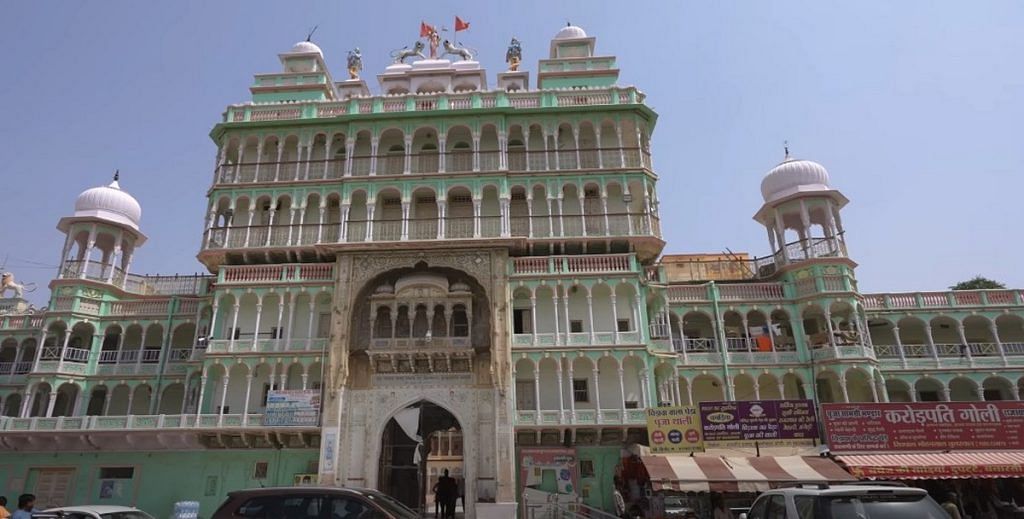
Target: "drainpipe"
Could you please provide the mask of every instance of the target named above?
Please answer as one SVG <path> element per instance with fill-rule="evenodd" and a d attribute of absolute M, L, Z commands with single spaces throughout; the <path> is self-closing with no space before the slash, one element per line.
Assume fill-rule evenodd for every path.
<path fill-rule="evenodd" d="M 161 389 L 164 374 L 171 345 L 173 319 L 180 300 L 177 296 L 172 296 L 168 305 L 168 312 L 165 329 L 165 337 L 160 352 L 160 360 L 158 364 L 157 379 L 154 388 L 154 393 L 151 398 L 150 411 L 150 415 L 155 415 L 159 408 Z M 183 397 L 187 398 L 187 390 Z M 199 323 L 196 322 L 197 328 Z"/>
<path fill-rule="evenodd" d="M 720 310 L 719 299 L 719 292 L 717 286 L 714 281 L 709 282 L 712 293 L 712 298 L 713 310 L 715 314 L 716 340 L 718 344 L 718 349 L 722 359 L 723 389 L 726 400 L 731 401 L 735 398 L 733 394 L 725 337 L 724 324 Z"/>

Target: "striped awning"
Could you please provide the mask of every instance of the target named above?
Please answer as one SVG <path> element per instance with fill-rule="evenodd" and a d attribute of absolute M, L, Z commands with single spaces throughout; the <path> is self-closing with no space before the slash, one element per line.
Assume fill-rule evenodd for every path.
<path fill-rule="evenodd" d="M 803 456 L 723 457 L 678 455 L 654 455 L 642 457 L 654 491 L 662 490 L 690 492 L 761 492 L 782 484 L 851 481 L 856 479 L 830 459 L 821 457 Z"/>
<path fill-rule="evenodd" d="M 1012 451 L 1008 452 L 974 452 L 940 453 L 849 455 L 838 456 L 838 460 L 845 464 L 853 475 L 866 479 L 886 478 L 895 479 L 948 479 L 971 478 L 1015 478 L 1024 477 L 1024 451 Z"/>

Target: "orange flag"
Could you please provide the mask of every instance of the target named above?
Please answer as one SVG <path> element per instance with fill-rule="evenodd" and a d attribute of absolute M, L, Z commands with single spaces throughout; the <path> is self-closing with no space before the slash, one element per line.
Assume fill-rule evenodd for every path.
<path fill-rule="evenodd" d="M 456 16 L 455 19 L 454 31 L 457 32 L 464 30 L 470 29 L 470 23 L 463 21 L 460 17 Z"/>
<path fill-rule="evenodd" d="M 428 37 L 431 33 L 436 32 L 432 26 L 421 21 L 420 37 Z"/>

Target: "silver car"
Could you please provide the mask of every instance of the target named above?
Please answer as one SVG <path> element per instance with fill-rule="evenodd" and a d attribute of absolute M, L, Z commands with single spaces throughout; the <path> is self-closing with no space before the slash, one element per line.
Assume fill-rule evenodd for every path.
<path fill-rule="evenodd" d="M 84 505 L 55 508 L 32 514 L 34 519 L 147 519 L 154 519 L 149 514 L 133 507 L 106 505 Z"/>
<path fill-rule="evenodd" d="M 948 519 L 949 515 L 922 489 L 889 485 L 805 485 L 768 491 L 759 496 L 748 513 L 739 515 L 741 519 Z"/>

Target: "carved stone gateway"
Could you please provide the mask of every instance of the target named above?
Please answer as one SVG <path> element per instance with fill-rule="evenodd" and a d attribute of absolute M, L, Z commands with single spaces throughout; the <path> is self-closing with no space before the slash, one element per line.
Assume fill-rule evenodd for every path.
<path fill-rule="evenodd" d="M 511 402 L 511 356 L 508 335 L 507 251 L 495 249 L 409 252 L 378 255 L 363 253 L 339 253 L 337 260 L 330 345 L 327 363 L 320 469 L 320 484 L 375 488 L 380 484 L 379 464 L 384 430 L 390 419 L 399 411 L 418 402 L 430 402 L 445 409 L 459 421 L 464 439 L 466 517 L 515 517 L 514 444 Z M 475 293 L 474 305 L 486 305 L 473 314 L 487 317 L 485 336 L 472 335 L 474 353 L 471 373 L 391 374 L 370 374 L 370 361 L 364 361 L 367 336 L 362 326 L 374 284 L 397 273 L 440 272 L 472 280 Z"/>

